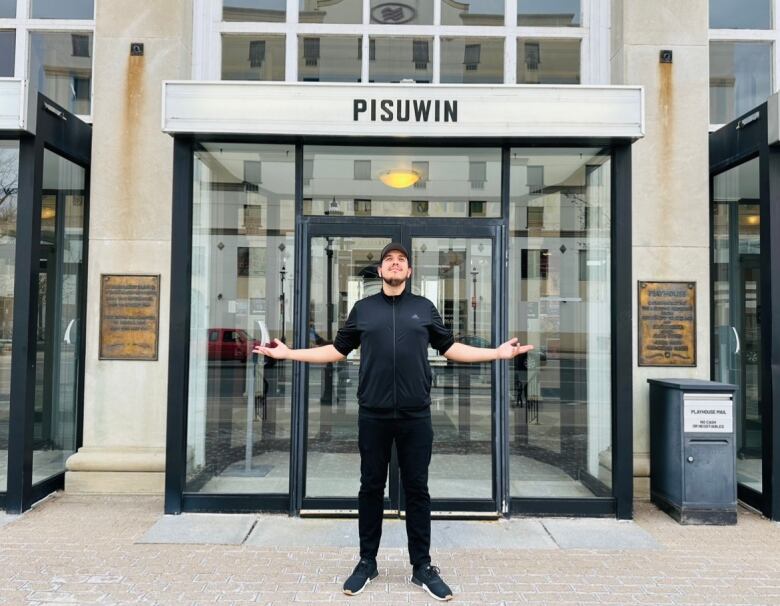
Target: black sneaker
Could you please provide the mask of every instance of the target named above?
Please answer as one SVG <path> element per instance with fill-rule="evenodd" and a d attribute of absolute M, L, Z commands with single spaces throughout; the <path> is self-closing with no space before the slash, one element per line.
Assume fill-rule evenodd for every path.
<path fill-rule="evenodd" d="M 376 561 L 371 559 L 362 558 L 353 570 L 352 574 L 348 577 L 343 586 L 343 593 L 350 595 L 356 595 L 363 591 L 363 590 L 370 581 L 378 576 Z"/>
<path fill-rule="evenodd" d="M 440 569 L 429 564 L 425 564 L 414 568 L 412 576 L 410 580 L 414 584 L 420 587 L 437 600 L 442 601 L 447 601 L 453 598 L 452 592 L 448 585 L 440 578 Z"/>

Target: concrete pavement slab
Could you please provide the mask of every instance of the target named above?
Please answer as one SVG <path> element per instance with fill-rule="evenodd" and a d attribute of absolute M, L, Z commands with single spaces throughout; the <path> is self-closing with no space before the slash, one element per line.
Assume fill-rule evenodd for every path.
<path fill-rule="evenodd" d="M 533 520 L 472 521 L 433 520 L 432 525 L 432 546 L 436 548 L 457 549 L 481 549 L 494 548 L 517 549 L 556 549 L 557 545 L 549 536 L 540 522 Z M 270 547 L 281 545 L 296 547 L 314 546 L 356 548 L 359 543 L 357 520 L 294 518 L 278 516 L 261 516 L 245 544 L 260 547 Z M 384 520 L 381 544 L 383 548 L 402 548 L 407 546 L 405 520 Z"/>
<path fill-rule="evenodd" d="M 554 541 L 563 549 L 605 549 L 609 550 L 648 549 L 659 549 L 659 545 L 652 536 L 632 521 L 625 521 L 610 519 L 546 519 L 541 522 Z"/>
<path fill-rule="evenodd" d="M 136 543 L 198 544 L 210 544 L 239 545 L 243 543 L 255 523 L 255 516 L 244 514 L 183 514 L 162 516 Z"/>

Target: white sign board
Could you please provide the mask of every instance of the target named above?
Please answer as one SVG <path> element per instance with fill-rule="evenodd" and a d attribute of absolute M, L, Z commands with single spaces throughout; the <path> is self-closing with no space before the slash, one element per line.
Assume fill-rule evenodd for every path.
<path fill-rule="evenodd" d="M 447 85 L 304 83 L 170 81 L 163 83 L 163 131 L 169 133 L 356 136 L 432 137 L 591 137 L 638 139 L 644 135 L 644 90 L 637 86 L 507 85 Z"/>
<path fill-rule="evenodd" d="M 731 433 L 733 429 L 733 406 L 731 401 L 698 399 L 690 402 L 687 398 L 684 402 L 684 433 Z"/>

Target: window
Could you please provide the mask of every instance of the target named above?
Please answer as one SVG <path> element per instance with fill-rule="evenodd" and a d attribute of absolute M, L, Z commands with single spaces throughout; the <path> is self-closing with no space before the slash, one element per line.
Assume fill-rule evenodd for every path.
<path fill-rule="evenodd" d="M 463 83 L 486 84 L 519 83 L 581 84 L 581 74 L 586 74 L 587 84 L 609 84 L 609 31 L 603 12 L 605 0 L 475 0 L 467 3 L 450 0 L 409 0 L 397 3 L 379 0 L 200 0 L 193 28 L 194 79 L 223 79 L 282 80 L 290 82 Z M 264 51 L 258 49 L 249 61 L 249 39 L 266 42 Z M 533 39 L 523 39 L 517 47 L 517 60 L 505 55 L 513 53 L 519 37 L 527 36 L 532 28 Z M 278 55 L 277 65 L 271 69 L 267 65 L 275 44 Z M 581 71 L 580 55 L 590 63 Z M 219 9 L 223 19 L 210 17 Z M 221 44 L 223 53 L 212 50 Z M 278 38 L 281 42 L 272 44 L 271 38 Z M 236 50 L 242 44 L 247 48 Z"/>
<path fill-rule="evenodd" d="M 0 18 L 7 18 L 12 19 L 16 17 L 16 8 L 17 4 L 16 0 L 0 0 Z"/>
<path fill-rule="evenodd" d="M 316 66 L 320 56 L 320 38 L 303 38 L 303 57 L 306 66 Z"/>
<path fill-rule="evenodd" d="M 286 15 L 286 0 L 223 0 L 223 9 L 222 13 L 224 21 L 255 22 L 284 22 Z"/>
<path fill-rule="evenodd" d="M 298 81 L 344 82 L 359 82 L 361 77 L 361 62 L 360 55 L 362 41 L 360 37 L 348 36 L 326 36 L 320 37 L 300 36 L 298 47 Z M 354 50 L 356 43 L 358 48 L 358 56 L 354 55 Z"/>
<path fill-rule="evenodd" d="M 72 56 L 77 57 L 90 57 L 90 36 L 82 34 L 71 34 L 72 52 Z"/>
<path fill-rule="evenodd" d="M 566 26 L 577 27 L 581 25 L 580 0 L 517 0 L 517 25 L 537 27 L 543 26 L 552 27 L 559 27 Z"/>
<path fill-rule="evenodd" d="M 371 160 L 354 160 L 354 180 L 371 180 Z"/>
<path fill-rule="evenodd" d="M 709 28 L 714 29 L 771 29 L 771 0 L 741 0 L 737 3 L 732 0 L 709 0 Z"/>
<path fill-rule="evenodd" d="M 504 26 L 504 0 L 483 0 L 479 2 L 474 1 L 467 3 L 453 2 L 449 0 L 441 0 L 441 24 L 446 25 L 471 26 Z"/>
<path fill-rule="evenodd" d="M 15 30 L 0 30 L 0 77 L 13 77 L 15 65 Z"/>
<path fill-rule="evenodd" d="M 385 0 L 370 0 L 370 23 L 390 26 L 397 25 L 433 25 L 433 0 L 414 0 L 403 3 L 390 3 Z"/>
<path fill-rule="evenodd" d="M 483 161 L 473 161 L 469 163 L 469 178 L 470 184 L 473 189 L 484 189 L 485 182 L 487 177 L 487 163 Z"/>
<path fill-rule="evenodd" d="M 94 19 L 94 0 L 32 0 L 30 16 L 34 19 L 67 19 L 90 20 Z"/>
<path fill-rule="evenodd" d="M 440 79 L 442 83 L 500 84 L 504 82 L 504 38 L 465 38 L 443 37 L 441 41 L 441 74 Z"/>
<path fill-rule="evenodd" d="M 37 31 L 30 34 L 30 82 L 41 92 L 71 112 L 84 115 L 91 113 L 90 86 L 92 71 L 91 49 L 92 43 L 92 33 L 75 35 L 61 32 L 41 32 Z"/>
<path fill-rule="evenodd" d="M 430 61 L 429 51 L 431 40 L 425 40 L 395 37 L 378 37 L 370 39 L 375 43 L 375 57 L 370 65 L 369 72 L 369 79 L 373 82 L 399 82 L 403 80 L 411 80 L 420 83 L 428 83 L 432 81 L 432 67 Z"/>
<path fill-rule="evenodd" d="M 728 122 L 766 100 L 773 90 L 771 80 L 772 45 L 768 42 L 744 42 L 710 41 L 710 123 L 721 124 Z"/>
<path fill-rule="evenodd" d="M 580 84 L 580 41 L 576 39 L 545 39 L 541 38 L 532 40 L 524 39 L 517 39 L 517 82 L 525 84 Z"/>
<path fill-rule="evenodd" d="M 299 11 L 298 18 L 300 23 L 337 24 L 358 24 L 362 23 L 363 7 L 363 0 L 341 0 L 338 2 L 323 2 L 320 0 L 299 0 Z"/>
<path fill-rule="evenodd" d="M 222 41 L 222 80 L 284 80 L 285 68 L 285 44 L 283 36 L 263 36 L 225 35 Z"/>

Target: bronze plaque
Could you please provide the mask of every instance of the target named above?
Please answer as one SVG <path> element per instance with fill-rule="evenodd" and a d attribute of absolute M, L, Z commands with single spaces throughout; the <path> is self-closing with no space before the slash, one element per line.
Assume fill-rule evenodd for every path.
<path fill-rule="evenodd" d="M 102 274 L 101 279 L 100 350 L 98 358 L 106 360 L 157 360 L 158 355 L 159 310 L 160 296 L 160 275 L 112 275 Z"/>
<path fill-rule="evenodd" d="M 639 322 L 638 332 L 639 366 L 666 366 L 691 367 L 696 365 L 695 283 L 691 282 L 639 282 L 638 294 Z"/>

